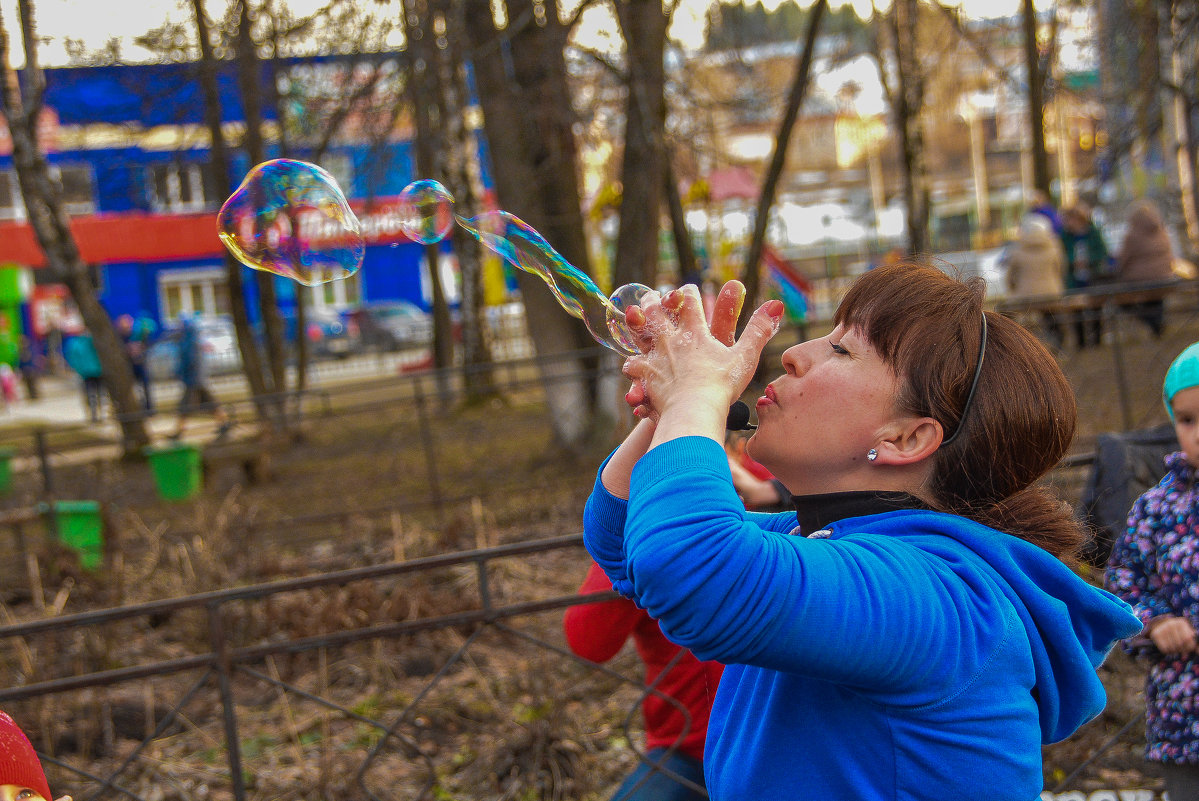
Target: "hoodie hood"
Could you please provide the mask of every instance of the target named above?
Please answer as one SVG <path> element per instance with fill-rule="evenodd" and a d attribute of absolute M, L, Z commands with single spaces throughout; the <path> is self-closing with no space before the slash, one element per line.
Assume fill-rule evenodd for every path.
<path fill-rule="evenodd" d="M 887 514 L 892 528 L 902 516 L 900 540 L 919 540 L 921 548 L 933 552 L 950 546 L 946 543 L 938 547 L 933 537 L 951 538 L 982 559 L 1014 606 L 1024 626 L 1035 669 L 1035 692 L 1043 741 L 1049 743 L 1061 741 L 1101 712 L 1106 703 L 1106 692 L 1096 671 L 1116 643 L 1139 632 L 1142 626 L 1129 605 L 1112 594 L 1086 582 L 1055 557 L 1031 543 L 959 516 L 934 512 L 916 511 Z"/>

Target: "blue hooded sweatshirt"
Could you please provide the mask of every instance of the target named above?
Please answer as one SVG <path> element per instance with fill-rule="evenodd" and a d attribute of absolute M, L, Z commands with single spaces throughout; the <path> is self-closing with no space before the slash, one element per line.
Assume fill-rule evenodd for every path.
<path fill-rule="evenodd" d="M 732 487 L 726 456 L 718 442 L 689 436 L 663 444 L 642 457 L 633 472 L 628 502 L 610 495 L 598 480 L 585 512 L 586 547 L 619 589 L 658 619 L 664 634 L 702 659 L 726 663 L 708 729 L 704 763 L 708 792 L 715 801 L 791 799 L 976 799 L 1030 801 L 1042 790 L 1041 745 L 1066 738 L 1105 707 L 1105 691 L 1095 672 L 1115 642 L 1138 631 L 1141 624 L 1121 600 L 1086 583 L 1050 554 L 1032 544 L 961 517 L 923 510 L 899 511 L 845 519 L 806 537 L 794 536 L 795 514 L 747 514 Z"/>

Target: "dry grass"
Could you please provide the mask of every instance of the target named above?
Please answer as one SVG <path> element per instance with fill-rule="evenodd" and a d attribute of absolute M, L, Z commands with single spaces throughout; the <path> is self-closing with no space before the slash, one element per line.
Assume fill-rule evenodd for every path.
<path fill-rule="evenodd" d="M 543 405 L 535 392 L 470 408 L 443 408 L 422 428 L 406 402 L 378 388 L 359 409 L 309 421 L 301 440 L 275 459 L 273 481 L 249 486 L 235 467 L 210 475 L 204 495 L 183 505 L 159 503 L 145 465 L 113 463 L 64 468 L 56 475 L 64 494 L 102 499 L 110 510 L 112 553 L 104 575 L 82 572 L 69 553 L 49 545 L 42 555 L 42 593 L 52 614 L 144 601 L 291 576 L 575 533 L 600 454 L 579 460 L 552 454 Z M 428 784 L 436 799 L 600 799 L 635 762 L 623 726 L 636 702 L 637 660 L 627 648 L 614 665 L 630 679 L 623 681 L 536 646 L 527 636 L 560 644 L 560 612 L 522 619 L 517 635 L 494 629 L 464 649 L 471 632 L 454 628 L 269 659 L 261 671 L 369 718 L 395 724 L 398 736 L 383 741 L 376 757 L 363 759 L 380 741 L 379 729 L 258 682 L 242 681 L 235 687 L 250 793 L 254 799 L 360 797 L 357 774 L 382 798 L 416 798 Z M 361 582 L 333 589 L 281 595 L 259 606 L 230 607 L 227 623 L 238 644 L 306 636 L 469 609 L 474 578 L 470 571 L 449 569 L 412 580 Z M 170 677 L 24 704 L 20 710 L 49 749 L 101 771 L 116 765 L 178 697 L 185 677 Z M 208 626 L 200 613 L 185 613 L 10 646 L 1 654 L 7 684 L 204 651 Z M 1080 399 L 1079 451 L 1103 431 L 1151 425 L 1163 420 L 1157 387 L 1169 359 L 1199 336 L 1199 327 L 1188 320 L 1175 325 L 1160 343 L 1133 329 L 1123 363 L 1131 385 L 1127 413 L 1114 388 L 1115 363 L 1110 348 L 1061 355 Z M 136 763 L 126 784 L 148 800 L 189 799 L 227 791 L 219 703 L 194 701 Z M 1141 711 L 1142 666 L 1117 653 L 1101 671 L 1111 697 L 1106 713 L 1068 742 L 1045 748 L 1046 788 L 1054 788 Z M 581 553 L 566 551 L 496 565 L 491 588 L 497 599 L 522 599 L 530 592 L 571 594 L 585 570 Z M 1141 757 L 1141 728 L 1134 724 L 1106 753 L 1072 779 L 1071 790 L 1155 785 Z M 39 615 L 27 592 L 9 591 L 4 611 L 14 620 Z M 14 505 L 36 499 L 39 489 L 28 476 L 11 500 Z M 329 514 L 311 525 L 273 525 L 273 521 Z M 79 786 L 79 778 L 58 772 L 55 788 Z M 1067 494 L 1077 491 L 1079 474 L 1059 484 Z"/>

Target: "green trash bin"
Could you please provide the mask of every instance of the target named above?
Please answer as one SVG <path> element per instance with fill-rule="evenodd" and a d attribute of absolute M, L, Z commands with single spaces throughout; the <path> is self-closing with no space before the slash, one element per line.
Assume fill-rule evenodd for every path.
<path fill-rule="evenodd" d="M 16 453 L 15 448 L 5 447 L 0 447 L 0 494 L 6 494 L 11 490 L 12 484 L 12 475 L 11 462 Z"/>
<path fill-rule="evenodd" d="M 186 443 L 174 443 L 169 445 L 151 446 L 144 449 L 160 497 L 169 501 L 183 501 L 193 498 L 200 492 L 203 483 L 201 453 L 197 446 Z"/>
<path fill-rule="evenodd" d="M 79 556 L 81 566 L 86 569 L 93 570 L 101 566 L 103 559 L 103 527 L 99 503 L 95 501 L 54 501 L 52 507 L 44 503 L 38 505 L 44 515 L 53 511 L 48 520 L 57 539 L 75 551 Z"/>

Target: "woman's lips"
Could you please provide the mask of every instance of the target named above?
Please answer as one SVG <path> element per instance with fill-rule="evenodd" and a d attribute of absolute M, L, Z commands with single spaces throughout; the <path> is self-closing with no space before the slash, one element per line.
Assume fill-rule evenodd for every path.
<path fill-rule="evenodd" d="M 756 401 L 756 407 L 760 408 L 767 405 L 777 404 L 777 397 L 772 386 L 768 385 L 765 389 L 762 396 Z"/>

